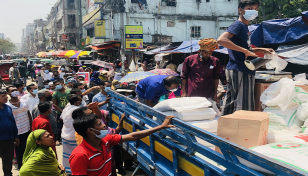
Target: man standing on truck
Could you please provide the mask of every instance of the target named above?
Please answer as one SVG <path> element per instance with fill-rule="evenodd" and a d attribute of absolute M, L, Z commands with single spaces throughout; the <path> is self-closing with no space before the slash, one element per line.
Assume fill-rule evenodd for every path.
<path fill-rule="evenodd" d="M 226 75 L 226 79 L 228 83 L 228 89 L 225 106 L 224 105 L 223 115 L 233 114 L 232 113 L 238 110 L 243 110 L 254 111 L 255 107 L 254 97 L 255 71 L 251 71 L 245 66 L 244 61 L 249 57 L 258 57 L 254 52 L 266 53 L 270 53 L 274 52 L 273 49 L 263 48 L 251 48 L 251 45 L 249 32 L 248 25 L 250 21 L 255 19 L 258 15 L 258 10 L 260 2 L 259 0 L 240 0 L 239 3 L 238 10 L 240 14 L 239 19 L 229 26 L 228 30 L 221 35 L 218 39 L 218 44 L 228 48 L 229 58 L 230 58 L 225 71 Z"/>
<path fill-rule="evenodd" d="M 136 89 L 137 96 L 140 103 L 142 103 L 151 107 L 154 107 L 158 102 L 161 96 L 165 95 L 171 92 L 174 92 L 177 97 L 181 96 L 180 92 L 179 85 L 180 80 L 176 77 L 174 76 L 158 75 L 156 76 L 151 76 L 141 80 Z"/>
<path fill-rule="evenodd" d="M 219 81 L 220 71 L 220 62 L 218 58 L 212 56 L 213 51 L 219 48 L 219 47 L 215 39 L 211 38 L 207 38 L 199 41 L 200 50 L 200 54 L 191 55 L 184 60 L 182 71 L 182 93 L 183 91 L 182 97 L 203 97 L 211 99 L 217 102 L 217 89 Z"/>
<path fill-rule="evenodd" d="M 102 123 L 101 117 L 95 114 L 87 107 L 83 107 L 77 109 L 73 111 L 72 116 L 74 120 L 73 126 L 76 132 L 83 137 L 82 143 L 74 149 L 69 158 L 70 166 L 73 175 L 101 176 L 108 176 L 112 174 L 112 162 L 111 147 L 121 142 L 134 141 L 143 138 L 163 129 L 173 127 L 173 125 L 170 125 L 172 116 L 167 116 L 165 120 L 162 124 L 158 126 L 153 128 L 124 135 L 117 134 L 113 135 L 108 134 L 107 126 Z"/>

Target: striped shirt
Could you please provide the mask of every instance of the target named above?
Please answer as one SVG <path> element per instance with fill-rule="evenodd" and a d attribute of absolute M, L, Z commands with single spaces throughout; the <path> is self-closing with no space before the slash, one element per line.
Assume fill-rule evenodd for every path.
<path fill-rule="evenodd" d="M 27 110 L 28 112 L 28 106 L 26 101 L 22 100 L 20 100 L 20 107 L 16 107 L 13 105 L 8 101 L 6 104 L 12 108 L 13 114 L 16 124 L 18 131 L 18 135 L 24 134 L 25 133 L 29 131 L 30 131 L 30 124 L 28 115 Z"/>

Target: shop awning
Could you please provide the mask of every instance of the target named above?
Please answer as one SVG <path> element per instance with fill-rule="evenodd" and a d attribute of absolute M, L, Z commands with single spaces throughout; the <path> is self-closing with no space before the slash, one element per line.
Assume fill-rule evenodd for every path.
<path fill-rule="evenodd" d="M 97 50 L 102 50 L 115 48 L 119 48 L 121 46 L 121 42 L 119 41 L 108 41 L 103 43 L 97 44 L 93 44 L 91 47 L 92 49 Z"/>

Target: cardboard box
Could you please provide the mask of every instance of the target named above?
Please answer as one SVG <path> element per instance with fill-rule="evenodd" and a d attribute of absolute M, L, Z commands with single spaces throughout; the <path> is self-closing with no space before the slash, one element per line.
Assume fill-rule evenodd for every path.
<path fill-rule="evenodd" d="M 220 117 L 218 121 L 218 126 L 217 135 L 230 141 L 240 145 L 246 148 L 250 148 L 256 146 L 265 145 L 267 141 L 267 137 L 269 124 L 269 117 L 268 113 L 264 112 L 248 111 L 236 111 L 235 113 L 228 115 Z M 217 146 L 215 151 L 220 151 Z"/>
<path fill-rule="evenodd" d="M 260 98 L 261 94 L 273 83 L 262 83 L 256 82 L 255 85 L 254 95 L 255 101 L 255 111 L 260 111 L 262 112 L 263 110 L 261 104 Z"/>

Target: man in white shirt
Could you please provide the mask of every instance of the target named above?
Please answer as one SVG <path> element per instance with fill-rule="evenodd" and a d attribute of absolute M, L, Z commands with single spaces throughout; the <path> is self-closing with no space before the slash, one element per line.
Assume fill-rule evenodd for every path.
<path fill-rule="evenodd" d="M 38 91 L 38 89 L 36 85 L 32 84 L 28 85 L 27 88 L 28 94 L 25 94 L 25 95 L 21 97 L 21 101 L 22 100 L 26 101 L 29 106 L 28 108 L 31 113 L 35 105 L 39 103 L 39 99 L 37 95 Z"/>
<path fill-rule="evenodd" d="M 53 74 L 48 70 L 50 69 L 48 69 L 44 67 L 43 67 L 41 71 L 41 74 L 45 81 L 46 80 L 50 80 L 51 79 Z"/>
<path fill-rule="evenodd" d="M 72 117 L 72 112 L 76 109 L 81 105 L 81 97 L 75 94 L 71 94 L 69 97 L 69 101 L 71 105 L 65 107 L 60 117 L 63 121 L 63 126 L 61 135 L 62 139 L 63 151 L 63 165 L 66 169 L 66 172 L 70 174 L 71 172 L 69 162 L 69 157 L 70 155 L 77 145 L 76 139 L 75 136 L 75 130 L 73 126 L 73 123 L 74 121 Z"/>

